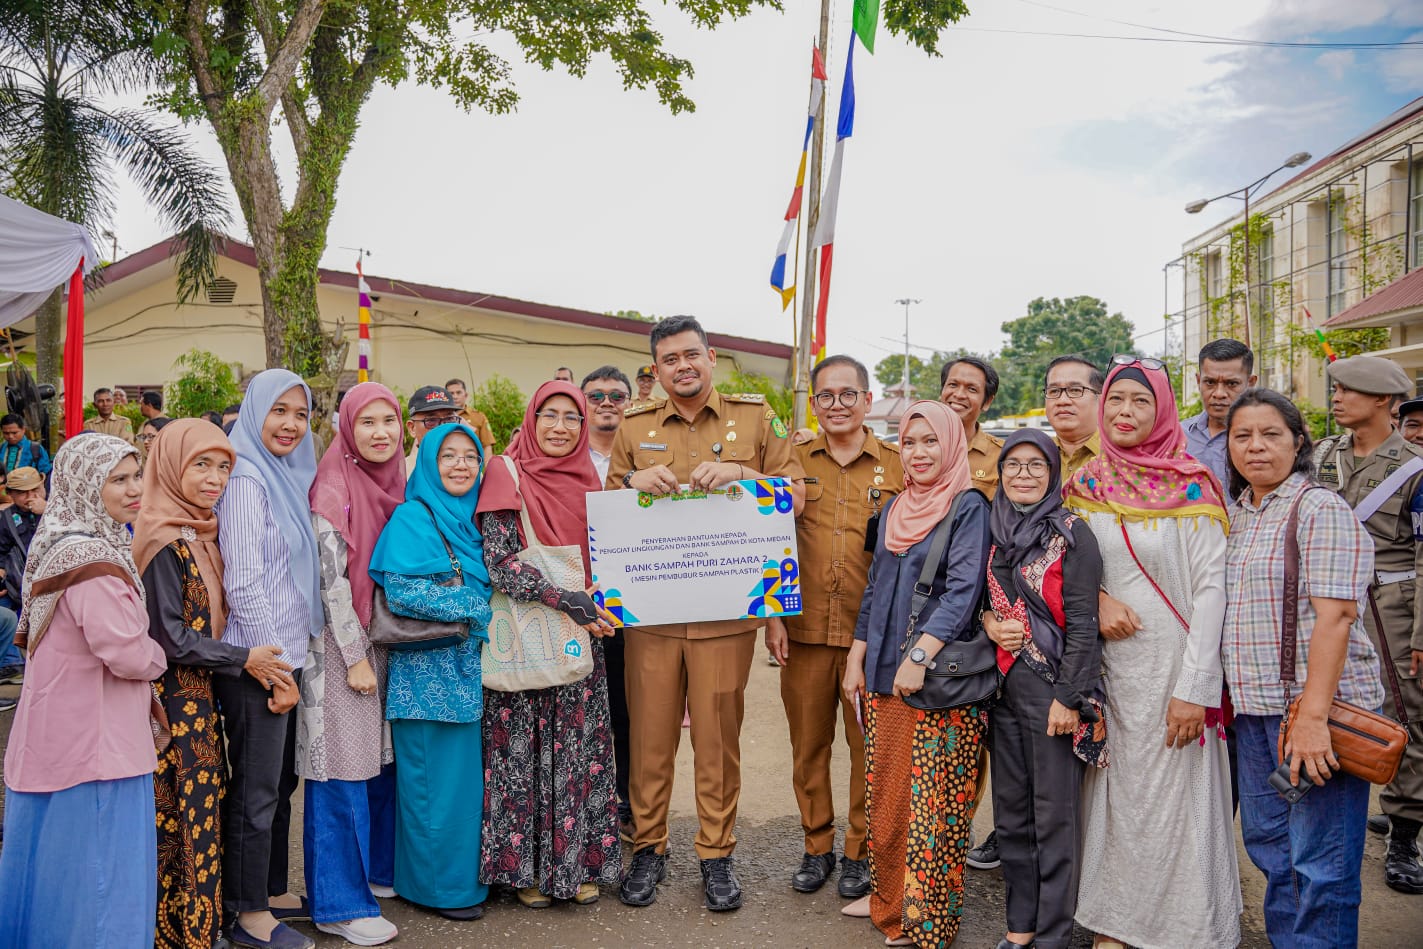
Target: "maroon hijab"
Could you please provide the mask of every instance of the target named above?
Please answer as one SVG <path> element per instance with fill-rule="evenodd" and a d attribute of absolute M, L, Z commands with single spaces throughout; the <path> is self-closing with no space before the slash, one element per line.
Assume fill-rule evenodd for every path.
<path fill-rule="evenodd" d="M 332 442 L 319 463 L 309 497 L 312 511 L 326 518 L 342 536 L 347 545 L 347 570 L 354 607 L 362 624 L 369 626 L 375 585 L 369 573 L 370 558 L 377 540 L 395 508 L 404 500 L 406 479 L 404 454 L 400 444 L 390 459 L 377 465 L 367 461 L 358 454 L 354 439 L 357 415 L 373 401 L 388 401 L 399 418 L 399 400 L 387 387 L 367 381 L 350 389 L 342 401 L 339 412 L 339 438 Z"/>
<path fill-rule="evenodd" d="M 549 381 L 540 386 L 528 406 L 521 426 L 503 456 L 513 461 L 519 473 L 519 485 L 516 489 L 506 465 L 496 458 L 487 464 L 479 499 L 478 512 L 518 511 L 522 504 L 529 514 L 536 538 L 524 538 L 525 545 L 535 540 L 547 546 L 580 546 L 586 574 L 591 576 L 587 543 L 586 493 L 602 488 L 588 450 L 588 430 L 586 401 L 579 387 L 565 381 Z M 557 395 L 569 396 L 585 418 L 572 453 L 558 458 L 547 456 L 540 447 L 537 429 L 537 413 L 550 398 Z"/>

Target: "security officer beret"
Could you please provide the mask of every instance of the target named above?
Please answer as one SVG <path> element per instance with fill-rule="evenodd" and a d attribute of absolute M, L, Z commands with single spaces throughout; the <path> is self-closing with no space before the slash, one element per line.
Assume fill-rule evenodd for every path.
<path fill-rule="evenodd" d="M 1328 366 L 1328 372 L 1333 381 L 1355 391 L 1373 395 L 1412 395 L 1416 390 L 1415 383 L 1402 368 L 1388 358 L 1366 355 L 1359 355 L 1334 362 Z"/>

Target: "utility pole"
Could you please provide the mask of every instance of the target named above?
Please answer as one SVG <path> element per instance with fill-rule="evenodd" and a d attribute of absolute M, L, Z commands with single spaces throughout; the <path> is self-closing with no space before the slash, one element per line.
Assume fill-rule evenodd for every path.
<path fill-rule="evenodd" d="M 905 307 L 904 356 L 902 379 L 902 391 L 901 396 L 908 402 L 910 398 L 910 343 L 909 318 L 911 305 L 922 302 L 922 300 L 913 298 L 900 298 L 894 302 Z"/>
<path fill-rule="evenodd" d="M 795 383 L 794 422 L 796 429 L 807 425 L 810 382 L 810 374 L 816 355 L 812 347 L 816 302 L 817 256 L 807 247 L 804 270 L 799 292 L 802 313 L 798 345 L 799 365 L 795 366 Z M 822 95 L 817 111 L 811 145 L 811 158 L 805 198 L 808 215 L 806 230 L 807 240 L 813 239 L 819 216 L 821 172 L 824 143 L 824 119 L 826 112 L 826 95 Z M 821 0 L 818 46 L 822 60 L 828 63 L 828 40 L 830 17 L 830 0 Z"/>

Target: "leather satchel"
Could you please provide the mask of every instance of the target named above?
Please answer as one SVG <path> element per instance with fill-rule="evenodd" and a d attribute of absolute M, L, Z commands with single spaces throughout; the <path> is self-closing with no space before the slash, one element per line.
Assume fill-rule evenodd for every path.
<path fill-rule="evenodd" d="M 934 668 L 926 668 L 923 687 L 917 692 L 905 696 L 903 701 L 912 707 L 923 710 L 941 710 L 984 702 L 997 696 L 1002 680 L 997 664 L 996 647 L 981 624 L 976 624 L 970 639 L 946 642 L 932 660 Z M 970 492 L 982 495 L 975 489 L 968 489 L 957 496 L 944 519 L 935 529 L 925 561 L 914 587 L 906 636 L 900 650 L 901 663 L 906 658 L 915 641 L 919 619 L 932 594 L 932 583 L 951 536 L 953 524 L 961 501 Z"/>
<path fill-rule="evenodd" d="M 468 621 L 442 622 L 396 614 L 391 610 L 383 586 L 377 585 L 374 592 L 368 638 L 371 643 L 395 650 L 424 650 L 458 645 L 469 637 Z M 463 587 L 462 566 L 438 526 L 433 513 L 423 501 L 413 499 L 427 511 L 444 546 L 454 577 L 439 584 L 448 587 Z"/>
<path fill-rule="evenodd" d="M 1368 598 L 1380 640 L 1380 658 L 1399 718 L 1394 720 L 1334 697 L 1327 715 L 1327 723 L 1333 752 L 1344 772 L 1374 784 L 1389 784 L 1396 776 L 1408 739 L 1408 721 L 1394 664 L 1382 641 L 1383 625 L 1371 588 Z M 1277 750 L 1278 761 L 1284 762 L 1291 729 L 1298 716 L 1298 707 L 1303 696 L 1290 699 L 1296 676 L 1300 554 L 1297 535 L 1298 509 L 1301 499 L 1312 488 L 1306 487 L 1297 494 L 1291 506 L 1286 526 L 1284 606 L 1280 652 L 1281 678 L 1285 688 L 1287 709 L 1280 731 Z"/>

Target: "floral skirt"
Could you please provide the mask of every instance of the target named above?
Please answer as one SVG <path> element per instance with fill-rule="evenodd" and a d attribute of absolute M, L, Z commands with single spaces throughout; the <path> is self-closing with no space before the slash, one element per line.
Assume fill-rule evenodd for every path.
<path fill-rule="evenodd" d="M 977 706 L 931 711 L 918 710 L 889 694 L 870 693 L 866 707 L 867 811 L 872 923 L 890 939 L 908 935 L 920 949 L 943 949 L 956 939 L 962 910 L 964 860 L 968 847 L 978 781 L 978 757 L 987 717 Z"/>
<path fill-rule="evenodd" d="M 518 888 L 537 887 L 541 893 L 559 899 L 572 899 L 582 883 L 617 884 L 621 875 L 621 849 L 617 832 L 617 792 L 605 664 L 601 642 L 593 641 L 594 669 L 584 680 L 559 687 L 514 693 L 486 690 L 484 700 L 485 803 L 480 881 Z"/>
<path fill-rule="evenodd" d="M 158 903 L 154 945 L 160 949 L 209 949 L 219 937 L 222 918 L 220 804 L 225 793 L 226 766 L 223 739 L 213 698 L 210 670 L 174 664 L 153 685 L 166 710 L 172 734 L 171 744 L 158 760 L 154 781 L 158 860 Z"/>

